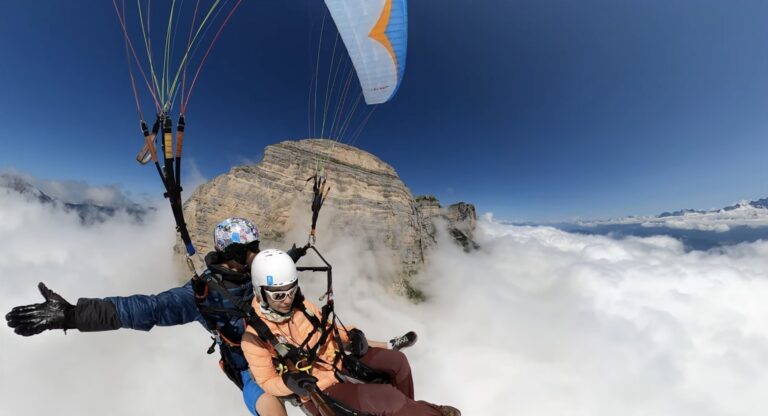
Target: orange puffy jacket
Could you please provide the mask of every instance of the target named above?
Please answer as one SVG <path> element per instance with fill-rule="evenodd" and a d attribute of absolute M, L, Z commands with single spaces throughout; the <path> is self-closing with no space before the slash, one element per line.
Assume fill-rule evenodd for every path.
<path fill-rule="evenodd" d="M 247 327 L 242 339 L 241 347 L 248 362 L 251 373 L 257 384 L 267 393 L 276 396 L 284 396 L 293 394 L 291 390 L 284 384 L 273 363 L 273 358 L 278 356 L 270 344 L 261 340 L 252 327 Z M 280 342 L 287 342 L 295 346 L 300 345 L 314 328 L 312 324 L 302 311 L 295 310 L 290 320 L 282 323 L 277 323 L 267 320 L 261 311 L 258 299 L 254 298 L 252 305 L 259 316 Z M 312 375 L 318 379 L 317 385 L 321 391 L 338 383 L 332 364 L 336 355 L 336 347 L 332 336 L 329 336 L 325 344 L 319 347 L 316 360 L 311 371 Z M 313 314 L 318 320 L 322 317 L 319 309 L 308 300 L 304 300 L 304 304 L 308 313 Z M 312 348 L 318 343 L 322 331 L 317 330 L 307 345 L 308 350 Z M 339 331 L 343 343 L 349 343 L 348 334 L 341 327 Z M 341 366 L 339 361 L 336 366 L 339 370 Z"/>

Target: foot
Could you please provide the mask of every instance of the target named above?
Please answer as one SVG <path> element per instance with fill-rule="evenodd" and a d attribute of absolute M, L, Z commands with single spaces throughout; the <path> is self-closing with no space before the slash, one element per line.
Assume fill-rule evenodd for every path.
<path fill-rule="evenodd" d="M 451 406 L 437 406 L 440 411 L 442 416 L 461 416 L 461 412 L 457 409 Z"/>
<path fill-rule="evenodd" d="M 418 338 L 416 332 L 410 331 L 402 336 L 391 339 L 389 342 L 391 349 L 400 350 L 411 346 L 415 344 Z"/>

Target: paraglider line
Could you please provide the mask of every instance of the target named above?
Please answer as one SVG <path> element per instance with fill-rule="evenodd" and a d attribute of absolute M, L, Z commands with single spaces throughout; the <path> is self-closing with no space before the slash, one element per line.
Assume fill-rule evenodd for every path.
<path fill-rule="evenodd" d="M 338 73 L 342 66 L 342 62 L 346 65 L 349 61 L 344 60 L 342 55 L 339 61 L 339 65 L 337 66 L 333 84 L 331 88 L 332 96 L 331 100 L 335 102 L 335 108 L 334 113 L 331 119 L 331 125 L 329 131 L 329 137 L 334 138 L 333 134 L 340 108 L 341 104 L 344 100 L 343 99 L 345 91 L 348 89 L 349 77 L 347 77 L 347 81 L 341 85 L 345 85 L 339 89 L 336 88 L 336 82 L 338 78 Z"/>
<path fill-rule="evenodd" d="M 331 58 L 331 63 L 326 86 L 325 97 L 325 101 L 323 115 L 321 131 L 321 138 L 323 138 L 325 125 L 326 122 L 329 103 L 329 99 L 331 74 L 333 72 L 333 68 L 336 54 L 337 43 L 338 45 L 339 34 L 337 33 L 335 40 Z"/>
<path fill-rule="evenodd" d="M 176 21 L 178 22 L 174 28 L 173 34 L 171 42 L 171 50 L 170 55 L 171 57 L 175 56 L 175 51 L 177 43 L 176 39 L 181 26 L 182 18 L 182 12 L 184 8 L 184 4 L 185 0 L 181 0 L 176 17 Z"/>
<path fill-rule="evenodd" d="M 323 20 L 321 25 L 320 36 L 318 46 L 318 50 L 316 63 L 315 74 L 314 73 L 315 81 L 314 83 L 315 87 L 314 93 L 313 116 L 313 127 L 312 136 L 316 135 L 317 102 L 318 80 L 319 74 L 319 70 L 320 54 L 322 46 L 322 42 L 324 34 L 324 30 L 327 13 L 323 14 Z"/>
<path fill-rule="evenodd" d="M 188 103 L 189 98 L 191 95 L 199 75 L 203 65 L 207 59 L 213 47 L 217 41 L 222 32 L 222 31 L 227 24 L 234 13 L 238 8 L 242 2 L 242 0 L 238 0 L 234 7 L 229 13 L 222 24 L 208 48 L 201 62 L 198 67 L 190 87 L 188 95 L 181 110 L 185 114 Z"/>
<path fill-rule="evenodd" d="M 215 21 L 221 13 L 227 6 L 230 0 L 225 0 L 222 6 L 215 8 L 215 6 L 210 9 L 197 32 L 195 36 L 189 44 L 185 52 L 185 54 L 175 76 L 173 86 L 173 102 L 179 93 L 179 84 L 185 89 L 186 75 L 186 67 L 191 61 L 196 54 L 199 47 L 203 42 L 211 27 L 213 27 L 205 21 Z M 179 100 L 180 105 L 186 102 L 186 98 Z M 188 91 L 185 97 L 189 96 Z M 183 79 L 179 78 L 180 74 Z"/>
<path fill-rule="evenodd" d="M 129 75 L 132 90 L 139 117 L 141 121 L 144 121 L 144 118 L 140 103 L 136 86 L 135 79 L 131 66 L 129 51 L 127 41 L 126 42 L 126 57 Z"/>
<path fill-rule="evenodd" d="M 336 130 L 339 126 L 343 112 L 349 93 L 352 82 L 353 69 L 351 67 L 348 71 L 347 78 L 341 97 L 338 101 L 338 103 L 331 128 L 331 133 L 332 137 L 338 137 L 338 131 Z"/>
<path fill-rule="evenodd" d="M 371 117 L 375 111 L 378 107 L 378 105 L 375 105 L 369 112 L 361 124 L 353 134 L 350 143 L 350 145 L 354 145 L 354 144 L 357 140 L 366 126 Z"/>
<path fill-rule="evenodd" d="M 189 32 L 187 46 L 187 50 L 190 50 L 192 45 L 192 37 L 193 31 L 195 24 L 200 3 L 200 0 L 197 0 L 193 14 L 192 21 Z M 182 103 L 184 102 L 186 87 L 186 77 L 188 65 L 188 61 L 184 61 L 183 66 L 182 87 L 180 101 Z"/>
<path fill-rule="evenodd" d="M 168 22 L 166 27 L 165 40 L 165 46 L 163 52 L 163 59 L 161 84 L 165 101 L 163 102 L 164 108 L 167 110 L 169 95 L 170 97 L 169 90 L 171 89 L 166 87 L 168 76 L 168 69 L 170 57 L 169 54 L 170 49 L 171 29 L 173 25 L 174 7 L 175 9 L 176 0 L 171 1 L 170 11 L 168 15 Z"/>
<path fill-rule="evenodd" d="M 164 100 L 163 92 L 160 88 L 157 79 L 152 58 L 151 35 L 151 23 L 149 19 L 151 11 L 149 0 L 146 5 L 147 11 L 147 19 L 146 30 L 140 1 L 137 1 L 140 26 L 145 48 L 147 55 L 149 67 L 158 102 L 158 111 L 161 111 L 163 106 L 162 103 Z M 140 62 L 136 56 L 137 65 L 140 65 Z M 125 29 L 125 22 L 123 19 L 123 25 Z M 127 33 L 127 27 L 126 30 L 126 37 Z"/>
<path fill-rule="evenodd" d="M 142 76 L 144 79 L 148 89 L 155 103 L 157 110 L 159 111 L 161 107 L 160 102 L 153 89 L 141 65 L 135 50 L 129 37 L 125 23 L 124 13 L 121 15 L 117 5 L 117 0 L 113 0 L 113 5 L 120 24 L 124 34 L 125 40 L 130 50 Z M 124 1 L 123 6 L 124 8 Z"/>
<path fill-rule="evenodd" d="M 363 93 L 361 91 L 351 108 L 349 112 L 345 121 L 342 126 L 343 126 L 339 134 L 339 137 L 342 138 L 344 137 L 351 124 L 353 117 L 356 113 L 357 108 L 363 97 Z"/>

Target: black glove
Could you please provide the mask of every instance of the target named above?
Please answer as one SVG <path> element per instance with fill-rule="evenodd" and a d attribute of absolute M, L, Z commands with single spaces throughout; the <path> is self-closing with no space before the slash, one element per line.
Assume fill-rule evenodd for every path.
<path fill-rule="evenodd" d="M 361 357 L 367 353 L 368 349 L 368 342 L 366 337 L 364 333 L 359 329 L 355 328 L 356 329 L 349 330 L 348 333 L 350 344 L 351 353 L 356 357 Z"/>
<path fill-rule="evenodd" d="M 282 380 L 293 393 L 299 396 L 308 396 L 313 388 L 311 387 L 316 387 L 317 378 L 307 373 L 296 371 L 291 371 L 289 372 L 285 372 L 282 376 Z"/>
<path fill-rule="evenodd" d="M 45 330 L 58 329 L 71 329 L 76 327 L 71 319 L 67 320 L 67 312 L 73 310 L 74 306 L 72 305 L 62 297 L 48 288 L 41 282 L 38 287 L 46 302 L 36 304 L 14 307 L 5 317 L 9 327 L 14 328 L 14 332 L 23 336 L 29 336 L 39 334 Z"/>
<path fill-rule="evenodd" d="M 306 245 L 301 247 L 296 247 L 296 246 L 295 242 L 292 247 L 292 248 L 287 251 L 287 254 L 293 259 L 294 263 L 298 262 L 298 260 L 302 257 L 307 254 L 307 251 L 309 247 L 309 244 Z"/>

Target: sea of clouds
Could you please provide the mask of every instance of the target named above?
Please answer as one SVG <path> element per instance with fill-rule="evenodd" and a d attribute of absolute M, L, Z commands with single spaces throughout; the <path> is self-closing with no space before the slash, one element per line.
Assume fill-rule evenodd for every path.
<path fill-rule="evenodd" d="M 605 220 L 587 221 L 579 221 L 575 223 L 585 227 L 605 226 L 616 225 L 616 226 L 637 224 L 647 228 L 654 228 L 663 227 L 680 230 L 687 230 L 710 231 L 720 233 L 728 232 L 735 227 L 764 228 L 768 227 L 768 209 L 751 206 L 747 201 L 742 201 L 733 209 L 728 210 L 722 209 L 703 212 L 687 212 L 682 215 L 662 216 L 632 216 Z"/>
<path fill-rule="evenodd" d="M 333 266 L 337 309 L 344 322 L 363 328 L 371 339 L 384 340 L 412 329 L 419 333 L 419 344 L 406 351 L 414 371 L 417 398 L 457 406 L 467 415 L 645 415 L 758 415 L 768 402 L 768 243 L 761 241 L 705 251 L 686 251 L 679 241 L 665 236 L 621 239 L 573 234 L 547 227 L 523 227 L 501 224 L 488 214 L 479 220 L 476 239 L 481 249 L 467 254 L 441 234 L 438 249 L 414 283 L 428 295 L 425 302 L 415 305 L 391 293 L 378 277 L 387 267 L 387 254 L 370 252 L 351 235 L 322 235 L 318 245 Z M 205 355 L 211 339 L 197 322 L 180 327 L 156 328 L 147 333 L 127 330 L 95 333 L 51 331 L 29 338 L 19 337 L 3 324 L 0 328 L 0 414 L 7 415 L 247 415 L 238 390 L 219 372 L 216 355 Z M 160 209 L 140 225 L 119 216 L 100 224 L 83 227 L 76 216 L 29 200 L 14 192 L 0 189 L 0 309 L 3 315 L 15 306 L 41 301 L 35 285 L 41 280 L 73 303 L 77 298 L 154 293 L 182 284 L 181 274 L 172 261 L 173 221 L 168 210 Z M 301 276 L 309 298 L 317 298 L 324 284 L 322 276 Z M 306 264 L 318 261 L 308 256 Z"/>

